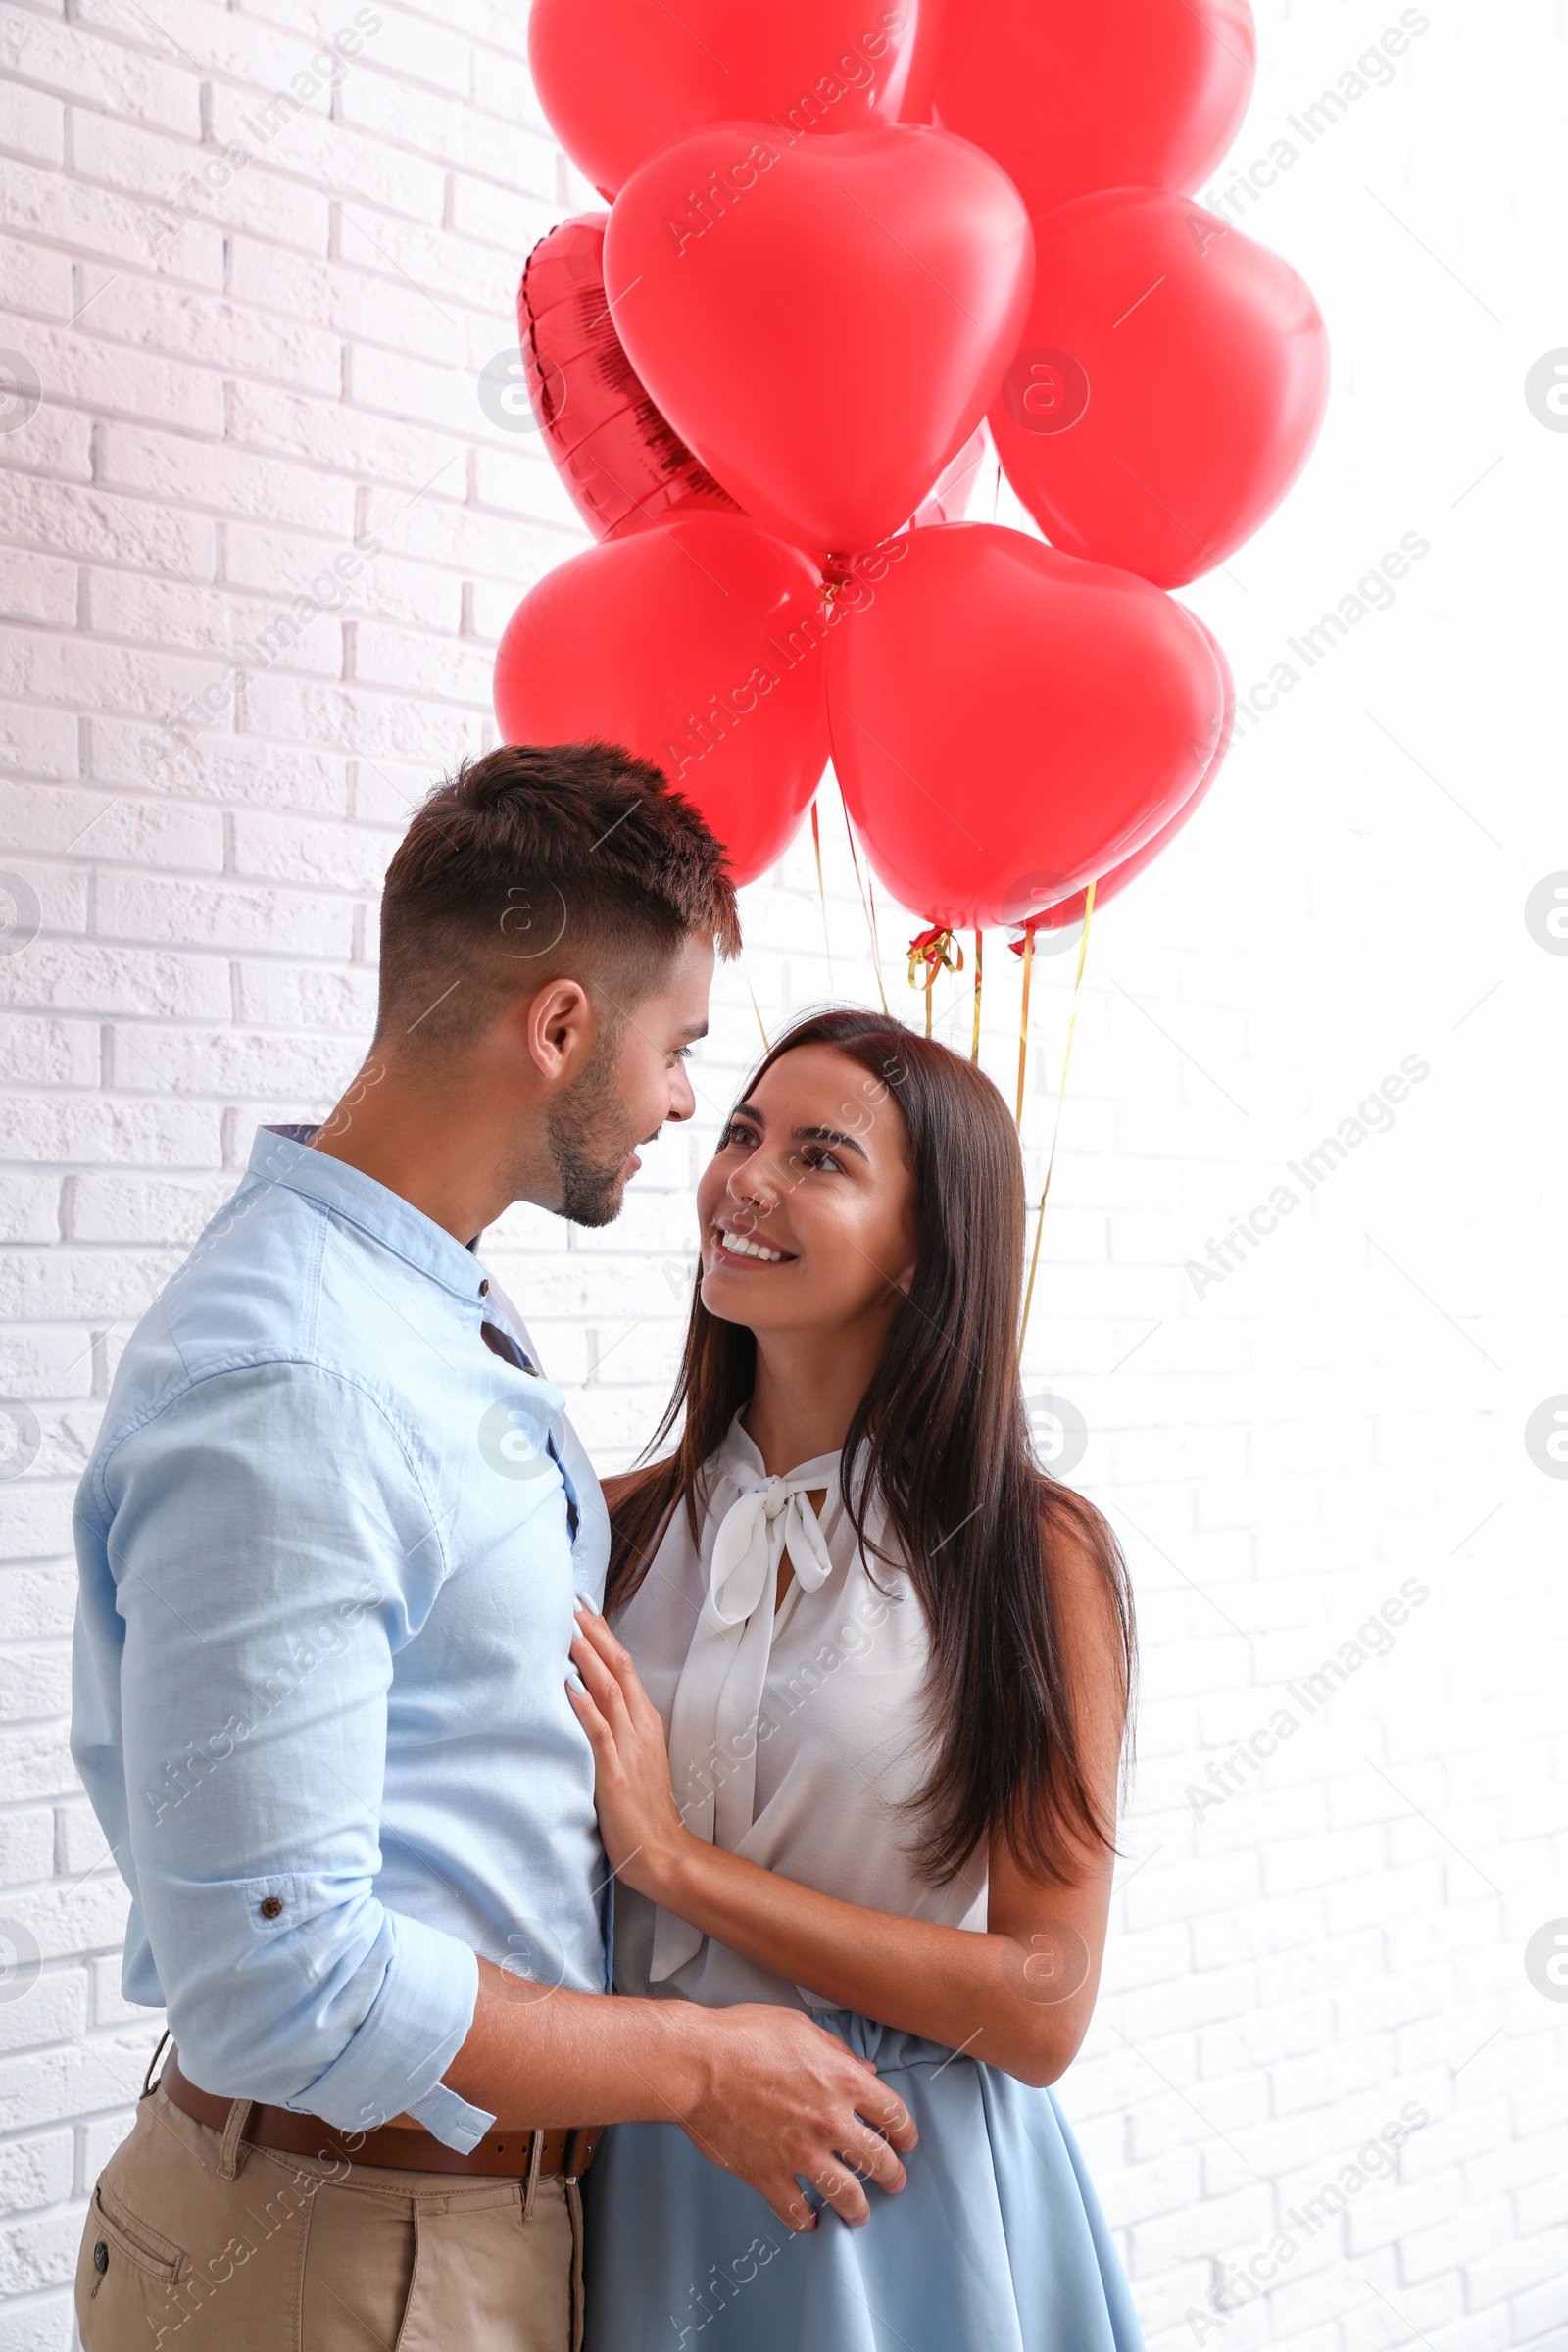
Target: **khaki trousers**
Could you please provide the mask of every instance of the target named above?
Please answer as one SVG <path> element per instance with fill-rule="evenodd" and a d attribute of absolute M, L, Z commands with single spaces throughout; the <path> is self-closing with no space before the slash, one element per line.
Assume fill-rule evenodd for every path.
<path fill-rule="evenodd" d="M 578 2352 L 583 2319 L 580 2193 L 558 2176 L 536 2181 L 529 2210 L 521 2181 L 398 2170 L 280 2154 L 239 2140 L 245 2105 L 237 2101 L 224 2134 L 187 2117 L 157 2087 L 142 2096 L 132 2132 L 107 2164 L 93 2193 L 77 2268 L 74 2305 L 84 2352 Z"/>

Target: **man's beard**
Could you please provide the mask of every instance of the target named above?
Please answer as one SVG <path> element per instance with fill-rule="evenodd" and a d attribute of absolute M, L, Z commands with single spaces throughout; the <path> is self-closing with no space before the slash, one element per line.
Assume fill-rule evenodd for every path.
<path fill-rule="evenodd" d="M 615 1055 L 610 1038 L 600 1037 L 581 1074 L 550 1109 L 547 1121 L 548 1150 L 562 1182 L 561 1216 L 584 1227 L 597 1227 L 612 1222 L 621 1210 L 624 1189 L 623 1165 L 639 1139 L 626 1133 L 626 1112 L 614 1090 Z"/>

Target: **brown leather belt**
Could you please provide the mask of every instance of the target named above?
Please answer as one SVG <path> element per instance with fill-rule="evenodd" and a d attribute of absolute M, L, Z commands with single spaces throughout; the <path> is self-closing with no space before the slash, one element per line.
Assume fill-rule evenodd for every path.
<path fill-rule="evenodd" d="M 340 2132 L 307 2113 L 255 2102 L 239 2135 L 244 2141 L 279 2152 L 377 2166 L 449 2174 L 527 2178 L 531 2172 L 534 2140 L 542 2141 L 538 2177 L 564 2174 L 571 2182 L 588 2171 L 603 2126 L 538 2131 L 503 2129 L 485 2135 L 469 2154 L 460 2153 L 421 2129 L 387 2126 L 363 2133 Z M 220 2132 L 227 2127 L 233 2101 L 199 2090 L 182 2073 L 172 2046 L 160 2080 L 172 2102 L 184 2113 Z"/>

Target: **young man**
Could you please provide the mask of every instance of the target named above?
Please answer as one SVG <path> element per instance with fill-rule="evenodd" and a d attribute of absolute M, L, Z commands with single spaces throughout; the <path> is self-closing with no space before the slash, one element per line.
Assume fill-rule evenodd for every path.
<path fill-rule="evenodd" d="M 795 2179 L 804 2174 L 851 2223 L 869 2211 L 856 2171 L 897 2189 L 908 2118 L 836 2040 L 795 2013 L 605 1998 L 611 1887 L 596 1830 L 591 1753 L 565 1694 L 574 1596 L 601 1598 L 609 1532 L 598 1485 L 515 1317 L 471 1252 L 480 1232 L 518 1199 L 590 1226 L 615 1217 L 641 1143 L 695 1108 L 684 1058 L 705 1028 L 714 951 L 739 947 L 735 903 L 717 842 L 653 766 L 600 744 L 495 751 L 429 798 L 392 862 L 383 899 L 380 1017 L 369 1060 L 322 1128 L 263 1130 L 244 1182 L 134 1333 L 80 1492 L 74 1753 L 132 1897 L 124 1971 L 127 1997 L 167 2008 L 175 2048 L 95 2188 L 78 2265 L 77 2311 L 84 2346 L 295 2352 L 568 2352 L 580 2325 L 580 2177 L 602 2123 L 670 2117 L 798 2228 L 813 2220 Z"/>

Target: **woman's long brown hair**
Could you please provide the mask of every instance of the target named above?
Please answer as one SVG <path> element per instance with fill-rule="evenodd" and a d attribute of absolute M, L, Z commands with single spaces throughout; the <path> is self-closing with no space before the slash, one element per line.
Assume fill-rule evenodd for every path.
<path fill-rule="evenodd" d="M 929 1624 L 928 1727 L 936 1759 L 916 1803 L 920 1868 L 931 1881 L 947 1883 L 999 1825 L 1023 1867 L 1047 1878 L 1069 1878 L 1085 1841 L 1114 1850 L 1114 1822 L 1104 1822 L 1086 1780 L 1065 1663 L 1053 1561 L 1062 1544 L 1074 1544 L 1097 1568 L 1117 1628 L 1122 1703 L 1130 1708 L 1136 1643 L 1129 1582 L 1115 1538 L 1095 1508 L 1039 1469 L 1032 1453 L 1016 1356 L 1025 1218 L 1022 1161 L 1012 1118 L 997 1089 L 975 1064 L 886 1016 L 838 1009 L 802 1020 L 770 1050 L 749 1086 L 784 1055 L 808 1045 L 832 1047 L 868 1073 L 857 1092 L 870 1105 L 891 1095 L 902 1110 L 916 1192 L 916 1274 L 844 1442 L 844 1498 L 862 1544 L 872 1494 L 882 1495 L 890 1544 L 875 1556 L 907 1571 Z M 614 1504 L 607 1609 L 624 1603 L 640 1585 L 674 1509 L 684 1503 L 695 1537 L 705 1502 L 701 1474 L 755 1386 L 756 1343 L 750 1328 L 714 1317 L 703 1304 L 699 1274 L 676 1386 L 648 1456 L 680 1425 L 675 1451 L 638 1470 Z"/>

